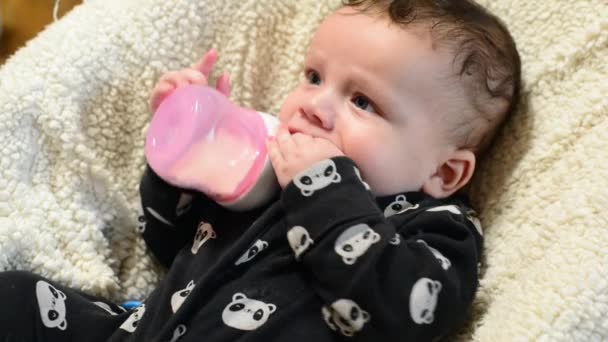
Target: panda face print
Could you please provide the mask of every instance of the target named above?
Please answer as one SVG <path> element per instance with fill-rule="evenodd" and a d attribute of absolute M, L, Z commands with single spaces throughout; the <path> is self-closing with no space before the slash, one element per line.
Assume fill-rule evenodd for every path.
<path fill-rule="evenodd" d="M 194 288 L 196 286 L 195 285 L 192 279 L 184 289 L 178 291 L 173 294 L 171 298 L 171 305 L 173 313 L 175 313 L 183 303 Z"/>
<path fill-rule="evenodd" d="M 186 334 L 187 330 L 186 326 L 183 324 L 179 324 L 173 332 L 173 334 L 171 340 L 168 341 L 170 342 L 177 342 L 182 336 Z"/>
<path fill-rule="evenodd" d="M 414 285 L 410 294 L 410 300 L 409 304 L 410 308 L 410 314 L 413 321 L 418 324 L 429 324 L 433 322 L 434 318 L 434 313 L 436 306 L 439 293 L 442 287 L 441 283 L 439 281 L 435 281 L 428 278 L 420 278 Z"/>
<path fill-rule="evenodd" d="M 119 328 L 131 333 L 133 333 L 136 329 L 139 322 L 142 318 L 145 312 L 145 304 L 142 304 L 142 305 L 136 308 L 131 314 L 123 323 Z"/>
<path fill-rule="evenodd" d="M 360 331 L 363 327 L 370 319 L 369 313 L 363 310 L 353 301 L 349 299 L 340 299 L 331 304 L 330 309 L 324 306 L 322 309 L 322 313 L 325 321 L 332 330 L 339 330 L 342 335 L 349 336 L 353 336 L 356 332 Z"/>
<path fill-rule="evenodd" d="M 360 171 L 357 167 L 354 167 L 354 171 L 356 175 L 361 182 L 365 188 L 366 190 L 370 191 L 371 189 L 368 183 L 367 183 L 363 180 L 361 176 Z"/>
<path fill-rule="evenodd" d="M 408 210 L 414 209 L 418 207 L 418 205 L 414 206 L 412 203 L 408 202 L 405 195 L 398 195 L 393 202 L 392 202 L 385 208 L 384 213 L 384 217 L 388 217 L 402 213 Z"/>
<path fill-rule="evenodd" d="M 176 226 L 172 222 L 164 217 L 159 213 L 157 211 L 150 207 L 146 207 L 145 210 L 152 216 L 157 220 L 164 224 L 168 226 L 172 227 Z"/>
<path fill-rule="evenodd" d="M 138 220 L 137 231 L 141 234 L 143 234 L 145 232 L 146 226 L 146 222 L 144 214 L 143 208 L 140 203 L 140 205 L 137 208 L 137 222 Z"/>
<path fill-rule="evenodd" d="M 192 254 L 196 254 L 202 245 L 206 242 L 211 239 L 216 239 L 216 234 L 212 227 L 209 223 L 201 222 L 198 227 L 191 250 Z"/>
<path fill-rule="evenodd" d="M 470 209 L 466 212 L 465 216 L 474 226 L 479 234 L 483 237 L 483 231 L 481 223 L 477 216 L 477 214 L 474 210 Z"/>
<path fill-rule="evenodd" d="M 308 232 L 304 227 L 300 226 L 295 226 L 289 230 L 287 234 L 288 242 L 295 254 L 295 258 L 299 259 L 300 255 L 308 249 L 314 242 L 311 238 Z"/>
<path fill-rule="evenodd" d="M 96 301 L 92 303 L 94 304 L 106 311 L 112 315 L 118 315 L 118 313 L 114 312 L 111 307 L 107 304 L 103 302 L 99 301 Z M 119 306 L 118 307 L 121 311 L 121 313 L 126 311 L 125 309 Z"/>
<path fill-rule="evenodd" d="M 244 263 L 252 259 L 259 253 L 268 247 L 268 242 L 259 239 L 236 261 L 235 265 L 240 265 L 238 264 Z"/>
<path fill-rule="evenodd" d="M 377 243 L 380 239 L 380 235 L 377 233 L 366 224 L 358 224 L 345 230 L 337 239 L 335 243 L 335 250 L 337 254 L 341 256 L 343 260 L 346 264 L 351 265 L 355 263 L 358 257 L 362 255 L 369 249 L 372 244 Z"/>
<path fill-rule="evenodd" d="M 417 240 L 416 242 L 420 243 L 426 246 L 432 253 L 439 262 L 444 270 L 448 270 L 451 265 L 451 261 L 444 256 L 438 250 L 434 248 L 429 246 L 424 240 Z"/>
<path fill-rule="evenodd" d="M 45 327 L 50 328 L 57 328 L 61 330 L 66 330 L 67 326 L 66 315 L 66 308 L 65 304 L 66 296 L 63 292 L 57 289 L 47 282 L 40 280 L 36 283 L 36 296 L 42 321 Z"/>
<path fill-rule="evenodd" d="M 178 217 L 182 215 L 190 210 L 192 206 L 192 202 L 193 196 L 189 194 L 183 192 L 180 196 L 176 209 L 176 214 Z"/>
<path fill-rule="evenodd" d="M 334 183 L 339 183 L 341 180 L 341 176 L 337 173 L 337 169 L 334 161 L 330 159 L 326 159 L 317 163 L 294 177 L 294 184 L 300 189 L 303 196 L 311 196 L 316 191 L 324 188 Z"/>
<path fill-rule="evenodd" d="M 442 205 L 444 206 L 439 206 L 428 209 L 426 210 L 429 212 L 436 212 L 447 211 L 453 214 L 460 215 L 462 215 L 462 213 L 459 208 L 455 205 Z"/>
<path fill-rule="evenodd" d="M 399 233 L 395 233 L 395 234 L 389 241 L 390 244 L 395 245 L 399 245 L 401 242 L 401 237 Z"/>
<path fill-rule="evenodd" d="M 237 293 L 232 297 L 232 302 L 227 305 L 223 311 L 222 316 L 222 320 L 226 325 L 236 329 L 249 331 L 254 330 L 266 323 L 269 317 L 276 309 L 276 305 L 272 304 L 267 304 L 258 300 L 247 298 L 243 293 Z"/>

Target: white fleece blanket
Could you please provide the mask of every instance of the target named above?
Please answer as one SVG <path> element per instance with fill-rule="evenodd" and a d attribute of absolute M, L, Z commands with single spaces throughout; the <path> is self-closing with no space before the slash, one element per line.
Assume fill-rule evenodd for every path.
<path fill-rule="evenodd" d="M 150 89 L 161 73 L 189 65 L 211 47 L 217 47 L 221 56 L 216 70 L 228 70 L 232 74 L 233 99 L 242 105 L 276 113 L 285 94 L 298 80 L 299 70 L 308 39 L 323 16 L 338 5 L 340 0 L 222 0 L 89 0 L 46 29 L 0 68 L 0 270 L 29 269 L 65 284 L 118 300 L 142 298 L 154 287 L 162 272 L 149 256 L 137 231 L 139 177 L 144 167 L 143 150 L 144 133 L 150 116 L 145 105 Z M 507 126 L 474 180 L 472 197 L 481 212 L 485 230 L 486 246 L 481 284 L 470 323 L 457 334 L 459 340 L 490 341 L 608 341 L 608 213 L 608 141 L 608 4 L 605 0 L 543 1 L 511 0 L 482 1 L 505 20 L 512 31 L 522 55 L 525 86 L 525 105 Z"/>

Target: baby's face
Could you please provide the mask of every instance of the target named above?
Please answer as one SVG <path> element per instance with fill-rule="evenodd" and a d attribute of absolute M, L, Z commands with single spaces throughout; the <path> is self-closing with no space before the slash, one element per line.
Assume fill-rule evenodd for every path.
<path fill-rule="evenodd" d="M 280 111 L 279 119 L 288 126 L 292 133 L 299 132 L 330 140 L 347 156 L 354 160 L 360 169 L 364 180 L 369 184 L 376 195 L 385 195 L 403 191 L 417 191 L 436 170 L 448 150 L 453 149 L 445 139 L 445 128 L 441 121 L 441 114 L 452 105 L 448 99 L 452 57 L 433 50 L 430 35 L 416 29 L 405 29 L 389 23 L 388 19 L 361 14 L 349 8 L 343 8 L 328 17 L 319 27 L 312 40 L 305 58 L 303 81 L 288 95 Z"/>

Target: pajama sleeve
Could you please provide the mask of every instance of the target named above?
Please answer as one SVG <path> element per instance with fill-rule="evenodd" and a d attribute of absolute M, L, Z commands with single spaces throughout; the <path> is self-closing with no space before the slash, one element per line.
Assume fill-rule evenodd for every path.
<path fill-rule="evenodd" d="M 319 313 L 320 319 L 324 319 L 329 328 L 350 341 L 429 341 L 444 335 L 463 321 L 470 307 L 478 284 L 477 271 L 481 247 L 481 235 L 477 232 L 465 206 L 434 200 L 425 201 L 403 212 L 386 218 L 353 162 L 345 157 L 336 157 L 318 163 L 298 175 L 283 191 L 282 200 L 287 216 L 287 239 L 304 271 L 311 280 L 312 286 L 324 304 Z"/>
<path fill-rule="evenodd" d="M 143 214 L 140 218 L 142 225 L 141 229 L 143 237 L 149 249 L 164 266 L 169 267 L 178 252 L 187 242 L 192 240 L 195 234 L 197 221 L 196 213 L 204 212 L 206 218 L 210 218 L 218 209 L 218 205 L 207 197 L 189 190 L 179 188 L 169 184 L 159 177 L 148 165 L 140 181 L 140 195 Z"/>

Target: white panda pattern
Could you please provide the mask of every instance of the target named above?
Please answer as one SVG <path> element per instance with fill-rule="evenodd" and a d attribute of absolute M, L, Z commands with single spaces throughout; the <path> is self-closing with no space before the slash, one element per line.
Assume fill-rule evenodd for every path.
<path fill-rule="evenodd" d="M 389 241 L 390 244 L 395 245 L 399 245 L 401 242 L 401 237 L 399 233 L 395 233 L 395 234 Z"/>
<path fill-rule="evenodd" d="M 414 285 L 410 294 L 409 306 L 411 318 L 415 323 L 420 325 L 425 324 L 431 324 L 434 320 L 434 313 L 437 303 L 438 295 L 442 288 L 441 282 L 426 278 L 420 278 Z"/>
<path fill-rule="evenodd" d="M 238 265 L 249 261 L 259 254 L 262 251 L 268 247 L 268 242 L 263 240 L 258 239 L 255 242 L 235 263 L 235 265 Z"/>
<path fill-rule="evenodd" d="M 190 281 L 185 288 L 175 292 L 172 296 L 171 299 L 171 306 L 173 313 L 177 312 L 177 311 L 195 287 L 193 280 L 190 280 Z"/>
<path fill-rule="evenodd" d="M 435 258 L 439 261 L 441 265 L 444 270 L 448 270 L 451 266 L 451 261 L 447 258 L 440 252 L 436 249 L 430 246 L 423 240 L 418 239 L 420 240 L 415 241 L 424 245 L 431 251 Z"/>
<path fill-rule="evenodd" d="M 41 319 L 45 327 L 50 328 L 56 328 L 62 330 L 66 330 L 67 326 L 66 315 L 66 309 L 65 302 L 67 298 L 65 294 L 47 282 L 39 279 L 36 284 L 36 296 L 39 308 Z"/>
<path fill-rule="evenodd" d="M 177 342 L 180 338 L 186 334 L 187 330 L 186 326 L 183 324 L 179 324 L 173 332 L 172 338 L 167 342 Z"/>
<path fill-rule="evenodd" d="M 369 313 L 363 310 L 353 301 L 349 299 L 339 299 L 330 305 L 330 309 L 326 306 L 322 306 L 322 314 L 326 323 L 332 330 L 337 331 L 344 335 L 349 337 L 354 335 L 354 333 L 359 332 L 370 319 Z"/>
<path fill-rule="evenodd" d="M 157 211 L 150 207 L 146 207 L 145 210 L 156 219 L 166 225 L 173 227 L 175 226 L 172 222 L 164 217 L 159 213 Z"/>
<path fill-rule="evenodd" d="M 136 329 L 139 322 L 142 318 L 145 312 L 145 304 L 140 305 L 140 306 L 133 310 L 131 314 L 123 323 L 119 328 L 124 330 L 130 333 L 133 333 Z"/>
<path fill-rule="evenodd" d="M 473 225 L 479 234 L 483 237 L 483 232 L 482 227 L 480 221 L 477 217 L 475 211 L 471 209 L 467 209 L 465 214 L 465 218 L 469 220 Z M 443 205 L 445 206 L 440 206 L 428 209 L 426 210 L 430 212 L 447 211 L 459 215 L 463 215 L 462 211 L 455 205 Z"/>
<path fill-rule="evenodd" d="M 138 219 L 137 232 L 141 233 L 142 235 L 145 231 L 146 227 L 146 222 L 144 214 L 143 208 L 140 203 L 140 205 L 137 208 L 137 221 Z"/>
<path fill-rule="evenodd" d="M 477 216 L 477 214 L 474 210 L 470 209 L 466 212 L 465 216 L 474 226 L 478 233 L 482 236 L 483 236 L 483 231 L 481 223 Z"/>
<path fill-rule="evenodd" d="M 201 222 L 198 227 L 196 232 L 191 250 L 192 254 L 197 254 L 197 253 L 201 246 L 209 240 L 216 238 L 216 234 L 211 224 L 205 222 Z"/>
<path fill-rule="evenodd" d="M 112 315 L 118 315 L 118 313 L 114 312 L 110 306 L 106 303 L 100 301 L 96 301 L 92 303 L 94 304 L 106 311 Z M 123 311 L 121 312 L 125 312 L 127 311 L 123 308 L 119 306 L 117 307 L 121 310 Z"/>
<path fill-rule="evenodd" d="M 370 191 L 371 189 L 368 183 L 365 182 L 362 178 L 360 171 L 357 167 L 354 167 L 354 171 L 356 175 L 361 182 L 365 188 L 366 190 Z"/>
<path fill-rule="evenodd" d="M 442 206 L 439 206 L 428 209 L 427 210 L 428 212 L 432 212 L 447 211 L 457 215 L 462 215 L 462 213 L 459 208 L 455 205 L 446 205 Z"/>
<path fill-rule="evenodd" d="M 295 258 L 298 259 L 314 242 L 310 236 L 309 232 L 305 228 L 301 226 L 294 226 L 288 231 L 287 236 L 289 244 L 295 254 Z"/>
<path fill-rule="evenodd" d="M 380 235 L 376 232 L 367 224 L 357 224 L 347 229 L 340 234 L 335 243 L 335 252 L 342 257 L 343 262 L 349 265 L 354 264 L 359 257 L 366 253 L 372 244 L 377 243 L 380 239 Z"/>
<path fill-rule="evenodd" d="M 405 195 L 399 195 L 395 197 L 395 200 L 385 207 L 384 212 L 384 216 L 387 217 L 393 216 L 404 212 L 410 210 L 418 208 L 418 205 L 414 206 L 412 203 L 408 202 Z"/>
<path fill-rule="evenodd" d="M 337 172 L 337 168 L 333 160 L 327 159 L 319 162 L 295 176 L 293 181 L 296 186 L 300 189 L 303 196 L 309 197 L 316 191 L 324 188 L 334 183 L 339 183 L 341 180 L 341 175 Z"/>
<path fill-rule="evenodd" d="M 270 315 L 276 311 L 276 305 L 272 304 L 268 304 L 258 300 L 248 298 L 242 293 L 237 293 L 233 295 L 232 300 L 224 309 L 222 313 L 222 320 L 226 325 L 236 329 L 248 331 L 254 330 L 266 323 Z"/>
<path fill-rule="evenodd" d="M 179 198 L 176 208 L 176 216 L 181 216 L 190 210 L 192 206 L 192 201 L 193 197 L 191 194 L 183 193 L 182 193 Z"/>

